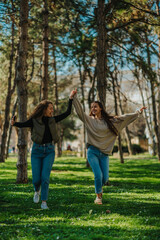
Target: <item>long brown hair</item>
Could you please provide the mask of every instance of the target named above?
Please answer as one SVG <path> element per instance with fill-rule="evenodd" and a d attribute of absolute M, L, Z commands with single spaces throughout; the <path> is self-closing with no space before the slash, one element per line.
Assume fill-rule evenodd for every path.
<path fill-rule="evenodd" d="M 54 105 L 53 104 L 50 100 L 44 100 L 40 102 L 35 108 L 29 117 L 29 119 L 32 118 L 38 118 L 43 117 L 44 113 L 44 112 L 48 107 L 49 103 L 50 104 Z"/>
<path fill-rule="evenodd" d="M 118 131 L 114 125 L 113 124 L 111 120 L 112 118 L 113 120 L 114 116 L 110 116 L 105 110 L 102 103 L 98 101 L 95 101 L 91 103 L 97 103 L 101 109 L 101 115 L 104 120 L 107 124 L 110 130 L 117 136 L 118 136 Z M 91 110 L 89 115 L 95 117 L 92 113 Z"/>

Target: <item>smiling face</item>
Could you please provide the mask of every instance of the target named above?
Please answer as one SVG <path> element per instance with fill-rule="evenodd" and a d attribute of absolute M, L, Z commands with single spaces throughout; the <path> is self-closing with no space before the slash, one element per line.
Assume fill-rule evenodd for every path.
<path fill-rule="evenodd" d="M 44 112 L 44 116 L 48 117 L 52 117 L 53 115 L 53 105 L 50 103 L 47 108 Z"/>
<path fill-rule="evenodd" d="M 101 110 L 102 110 L 99 105 L 98 103 L 93 102 L 91 105 L 91 114 L 96 117 L 99 118 L 101 118 Z"/>

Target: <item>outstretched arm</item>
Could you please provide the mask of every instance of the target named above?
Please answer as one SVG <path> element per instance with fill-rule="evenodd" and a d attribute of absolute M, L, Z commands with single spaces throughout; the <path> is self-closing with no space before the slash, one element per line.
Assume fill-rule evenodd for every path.
<path fill-rule="evenodd" d="M 73 98 L 76 93 L 76 90 L 72 90 L 74 91 L 71 91 L 68 104 L 68 108 L 67 108 L 66 112 L 63 113 L 54 117 L 56 122 L 58 122 L 64 119 L 69 115 L 71 114 L 72 104 Z"/>
<path fill-rule="evenodd" d="M 87 116 L 83 109 L 81 104 L 76 96 L 76 93 L 73 99 L 73 104 L 75 108 L 77 114 L 79 118 L 82 122 L 86 123 L 86 121 L 89 117 L 88 114 Z M 77 94 L 77 89 L 76 92 Z"/>
<path fill-rule="evenodd" d="M 30 119 L 24 122 L 16 122 L 16 118 L 14 115 L 11 120 L 11 125 L 19 128 L 23 128 L 27 127 L 32 128 L 33 127 L 33 123 L 32 119 Z"/>
<path fill-rule="evenodd" d="M 122 121 L 117 124 L 119 125 L 118 128 L 119 132 L 121 130 L 125 127 L 127 126 L 138 118 L 141 113 L 142 115 L 143 110 L 147 108 L 146 107 L 142 107 L 142 108 L 138 110 L 134 113 L 133 113 L 122 115 L 116 118 L 122 120 Z"/>

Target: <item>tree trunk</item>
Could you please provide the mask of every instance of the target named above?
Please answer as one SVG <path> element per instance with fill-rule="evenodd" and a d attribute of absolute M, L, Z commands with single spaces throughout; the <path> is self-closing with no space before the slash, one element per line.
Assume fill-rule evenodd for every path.
<path fill-rule="evenodd" d="M 53 47 L 53 61 L 54 77 L 54 89 L 55 103 L 54 108 L 56 116 L 57 115 L 59 114 L 59 110 L 58 107 L 59 103 L 58 94 L 58 87 L 57 78 L 57 74 L 56 59 L 54 45 Z M 57 143 L 57 157 L 60 157 L 62 154 L 62 146 L 61 137 L 60 137 L 58 142 Z M 59 122 L 58 124 L 58 130 L 59 134 L 61 131 L 61 127 Z"/>
<path fill-rule="evenodd" d="M 159 130 L 157 118 L 156 102 L 155 96 L 154 93 L 155 95 L 154 87 L 154 83 L 152 83 L 151 86 L 151 90 L 152 96 L 151 94 L 152 101 L 153 113 L 154 125 L 154 129 L 156 138 L 157 146 L 157 151 L 159 160 L 160 162 L 160 141 Z"/>
<path fill-rule="evenodd" d="M 5 109 L 5 116 L 3 128 L 3 131 L 1 143 L 1 149 L 0 162 L 4 162 L 7 154 L 8 154 L 7 149 L 6 142 L 7 144 L 7 137 L 9 126 L 9 120 L 10 120 L 9 116 L 10 112 L 11 98 L 15 90 L 15 83 L 12 90 L 11 88 L 12 72 L 13 65 L 14 51 L 14 43 L 15 27 L 14 20 L 12 20 L 12 36 L 11 40 L 12 42 L 11 47 L 10 62 L 9 69 L 8 86 L 7 94 L 6 98 Z M 14 10 L 13 1 L 12 2 L 12 14 L 14 14 Z"/>
<path fill-rule="evenodd" d="M 129 154 L 129 155 L 133 155 L 133 147 L 132 146 L 130 133 L 127 125 L 124 129 L 125 136 L 127 143 Z M 120 110 L 120 114 L 123 115 L 124 113 L 121 102 L 120 95 L 119 97 L 119 102 Z"/>
<path fill-rule="evenodd" d="M 7 151 L 6 158 L 8 158 L 8 153 L 10 142 L 11 135 L 12 131 L 12 126 L 10 123 L 9 130 L 9 131 L 7 143 L 7 149 L 6 153 Z M 17 100 L 19 99 L 16 99 L 16 101 L 14 105 L 12 113 L 12 118 L 15 114 L 17 105 Z"/>
<path fill-rule="evenodd" d="M 47 0 L 43 0 L 44 4 L 43 19 L 43 55 L 42 76 L 42 96 L 42 100 L 47 99 L 48 99 L 48 51 L 49 53 L 48 44 L 48 16 L 49 14 L 48 9 L 48 5 Z"/>
<path fill-rule="evenodd" d="M 146 125 L 148 130 L 150 141 L 151 139 L 151 148 L 153 152 L 153 154 L 151 155 L 155 156 L 156 154 L 156 150 L 155 146 L 156 146 L 154 138 L 154 133 L 153 135 L 152 127 L 151 127 L 149 122 L 148 119 L 146 111 L 144 111 Z M 135 74 L 137 81 L 138 87 L 141 95 L 143 106 L 145 106 L 145 102 L 142 89 L 140 82 L 140 78 L 139 74 L 140 75 L 138 71 L 138 69 L 137 69 L 133 72 L 135 72 Z M 148 107 L 149 109 L 149 105 L 148 103 Z"/>
<path fill-rule="evenodd" d="M 64 130 L 62 129 L 60 129 L 60 149 L 59 147 L 60 151 L 60 157 L 62 154 L 62 145 L 64 134 Z"/>
<path fill-rule="evenodd" d="M 106 20 L 105 7 L 105 0 L 98 0 L 98 6 L 96 20 L 97 18 L 97 34 L 98 32 L 97 41 L 97 84 L 98 98 L 103 105 L 105 106 L 106 102 L 106 84 L 107 86 L 106 79 L 106 25 L 105 18 Z"/>
<path fill-rule="evenodd" d="M 127 143 L 129 154 L 129 155 L 133 155 L 134 154 L 132 145 L 131 140 L 130 132 L 129 131 L 128 127 L 125 127 L 124 132 L 125 132 L 125 136 Z"/>
<path fill-rule="evenodd" d="M 86 78 L 86 74 L 85 69 L 82 75 L 81 64 L 79 61 L 79 72 L 80 78 L 81 88 L 82 100 L 82 104 L 83 110 L 85 113 L 85 109 L 84 98 L 85 100 L 84 91 L 84 83 Z M 84 123 L 83 126 L 83 158 L 86 158 L 86 129 Z M 86 164 L 87 166 L 87 163 Z"/>
<path fill-rule="evenodd" d="M 18 110 L 20 121 L 25 121 L 27 116 L 27 99 L 28 101 L 27 84 L 26 80 L 27 78 L 27 53 L 28 45 L 27 47 L 28 29 L 28 0 L 21 0 L 20 3 L 20 38 L 18 56 L 16 74 L 17 91 L 18 99 Z M 18 134 L 18 151 L 17 172 L 17 183 L 24 183 L 28 182 L 27 171 L 27 129 L 23 128 L 22 130 L 20 127 Z"/>
<path fill-rule="evenodd" d="M 160 85 L 160 30 L 158 30 L 158 41 L 159 49 L 158 64 L 158 79 L 159 87 Z M 158 118 L 159 132 L 159 136 L 160 134 L 160 87 L 159 88 L 158 86 L 158 91 L 157 95 L 158 93 L 158 97 L 157 100 L 158 98 L 157 104 L 158 114 Z M 156 1 L 157 9 L 157 13 L 160 17 L 160 1 L 158 0 Z M 159 137 L 159 142 L 160 140 L 160 136 Z"/>
<path fill-rule="evenodd" d="M 119 134 L 118 137 L 118 147 L 119 151 L 120 161 L 122 163 L 124 163 L 123 153 L 122 149 L 122 145 L 121 134 Z"/>
<path fill-rule="evenodd" d="M 130 155 L 133 155 L 133 149 L 131 141 L 131 139 L 128 127 L 127 125 L 124 129 L 126 141 L 127 141 L 128 150 Z M 116 75 L 116 79 L 115 77 L 117 87 L 118 89 L 118 95 L 119 107 L 121 116 L 123 113 L 124 115 L 124 112 L 122 106 L 120 94 L 120 89 L 119 91 L 120 86 L 118 86 L 117 72 Z M 120 142 L 121 140 L 121 136 L 119 140 Z M 121 144 L 121 143 L 119 144 L 120 146 Z M 122 148 L 121 146 L 119 147 Z M 122 157 L 123 159 L 123 156 Z"/>
<path fill-rule="evenodd" d="M 40 57 L 40 61 L 39 66 L 40 66 L 38 72 L 39 77 L 41 80 L 39 90 L 39 101 L 43 100 L 42 99 L 42 67 L 43 63 L 42 62 L 43 57 L 44 56 Z"/>
<path fill-rule="evenodd" d="M 159 132 L 159 136 L 160 134 L 160 88 L 159 86 L 158 88 L 158 99 L 157 103 L 158 113 L 158 118 Z M 159 37 L 159 51 L 158 66 L 158 79 L 159 85 L 160 87 L 160 30 L 158 35 Z M 160 140 L 160 135 L 159 137 L 159 142 Z"/>
<path fill-rule="evenodd" d="M 153 119 L 154 127 L 155 135 L 157 144 L 157 148 L 158 158 L 160 162 L 160 140 L 159 131 L 157 115 L 156 102 L 155 87 L 155 83 L 154 79 L 152 79 L 150 78 L 151 92 L 152 105 L 153 111 Z M 149 48 L 149 43 L 147 34 L 146 32 L 146 36 L 147 50 L 147 55 L 148 65 L 151 66 L 151 58 Z"/>
<path fill-rule="evenodd" d="M 96 68 L 95 66 L 95 70 L 93 76 L 92 76 L 90 71 L 88 69 L 87 73 L 88 71 L 88 77 L 89 75 L 91 85 L 88 95 L 88 105 L 90 110 L 91 104 L 95 99 L 95 82 L 97 73 Z"/>
<path fill-rule="evenodd" d="M 5 162 L 6 154 L 7 154 L 6 150 L 7 136 L 9 125 L 9 117 L 10 111 L 11 97 L 9 93 L 8 94 L 7 98 L 6 96 L 5 112 L 5 118 L 3 128 L 2 140 L 1 145 L 1 149 L 0 162 Z"/>
<path fill-rule="evenodd" d="M 118 115 L 118 108 L 117 97 L 115 85 L 115 80 L 113 75 L 112 77 L 112 81 L 113 91 L 115 106 L 115 114 Z M 119 132 L 118 139 L 118 147 L 119 151 L 120 161 L 122 163 L 124 163 L 123 153 L 122 148 L 121 139 L 121 135 Z"/>

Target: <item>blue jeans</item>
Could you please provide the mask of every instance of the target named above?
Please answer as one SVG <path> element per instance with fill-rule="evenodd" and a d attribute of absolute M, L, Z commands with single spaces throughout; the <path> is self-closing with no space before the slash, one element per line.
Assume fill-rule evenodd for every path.
<path fill-rule="evenodd" d="M 42 145 L 41 145 L 34 143 L 33 144 L 31 155 L 32 174 L 34 190 L 37 191 L 39 191 L 41 186 L 41 199 L 42 201 L 46 201 L 48 199 L 49 183 L 49 179 L 53 163 L 54 163 L 55 153 L 55 146 L 50 143 Z"/>
<path fill-rule="evenodd" d="M 95 147 L 90 145 L 87 152 L 87 158 L 90 165 L 92 169 L 94 174 L 95 184 L 95 193 L 97 194 L 102 193 L 102 186 L 108 181 L 109 177 L 109 158 L 107 154 L 102 153 L 99 149 Z"/>

